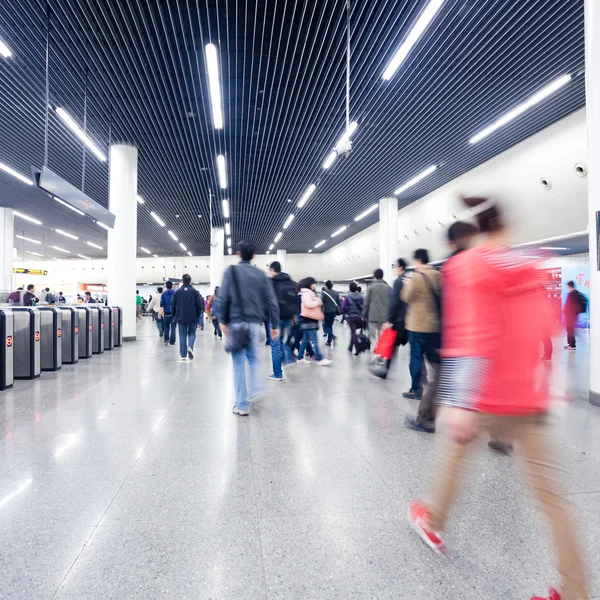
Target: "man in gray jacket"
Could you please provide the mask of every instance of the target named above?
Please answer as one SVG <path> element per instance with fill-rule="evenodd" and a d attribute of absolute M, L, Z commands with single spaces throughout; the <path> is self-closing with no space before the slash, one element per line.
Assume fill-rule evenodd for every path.
<path fill-rule="evenodd" d="M 369 332 L 372 344 L 375 345 L 381 334 L 383 324 L 387 322 L 390 291 L 390 287 L 383 279 L 384 274 L 382 269 L 377 269 L 374 273 L 374 282 L 368 287 L 363 312 L 363 316 L 367 319 L 369 327 Z"/>
<path fill-rule="evenodd" d="M 234 375 L 234 384 L 236 400 L 232 411 L 239 416 L 249 415 L 249 402 L 262 394 L 263 383 L 257 349 L 259 342 L 261 326 L 267 313 L 271 324 L 271 338 L 276 341 L 279 336 L 278 326 L 280 318 L 279 305 L 271 282 L 265 274 L 251 264 L 256 249 L 251 242 L 242 242 L 238 245 L 237 254 L 242 260 L 239 264 L 228 268 L 224 275 L 219 297 L 219 322 L 221 330 L 228 336 L 230 329 L 240 328 L 246 324 L 250 332 L 251 342 L 249 347 L 240 351 L 232 352 Z M 247 387 L 245 366 L 247 360 L 250 368 L 250 391 Z"/>

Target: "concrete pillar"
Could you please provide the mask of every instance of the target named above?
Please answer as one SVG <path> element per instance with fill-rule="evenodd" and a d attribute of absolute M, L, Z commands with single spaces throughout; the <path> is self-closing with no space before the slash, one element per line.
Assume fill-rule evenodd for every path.
<path fill-rule="evenodd" d="M 590 283 L 590 317 L 591 321 L 590 340 L 590 402 L 600 406 L 600 337 L 600 317 L 596 317 L 600 312 L 600 268 L 598 252 L 600 241 L 600 3 L 596 0 L 585 0 L 585 27 L 587 123 L 588 159 L 589 261 Z"/>
<path fill-rule="evenodd" d="M 380 254 L 380 267 L 384 273 L 384 279 L 388 284 L 392 285 L 396 275 L 393 273 L 392 264 L 397 260 L 398 236 L 398 202 L 396 198 L 382 198 L 379 203 L 379 222 Z"/>
<path fill-rule="evenodd" d="M 109 186 L 109 210 L 116 216 L 114 228 L 108 231 L 108 295 L 109 305 L 121 306 L 123 312 L 123 341 L 134 341 L 136 337 L 136 267 L 137 245 L 137 170 L 138 148 L 123 144 L 114 144 L 110 149 Z"/>
<path fill-rule="evenodd" d="M 14 214 L 12 208 L 0 207 L 0 214 L 0 290 L 5 291 L 12 291 L 13 287 L 13 268 L 14 224 Z"/>
<path fill-rule="evenodd" d="M 210 260 L 210 279 L 211 293 L 214 292 L 215 287 L 220 286 L 222 281 L 224 266 L 225 237 L 223 228 L 211 228 L 211 235 Z"/>
<path fill-rule="evenodd" d="M 286 265 L 287 251 L 283 249 L 278 249 L 277 252 L 277 261 L 280 262 L 282 272 L 287 272 L 286 269 Z"/>

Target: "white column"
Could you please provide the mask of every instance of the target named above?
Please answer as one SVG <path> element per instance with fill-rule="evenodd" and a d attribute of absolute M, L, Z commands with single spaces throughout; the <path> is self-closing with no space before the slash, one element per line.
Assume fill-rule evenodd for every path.
<path fill-rule="evenodd" d="M 123 312 L 123 341 L 134 341 L 136 337 L 136 267 L 137 245 L 137 169 L 138 149 L 132 145 L 116 144 L 110 147 L 109 188 L 109 210 L 116 216 L 114 228 L 108 232 L 108 276 L 107 280 L 109 305 L 120 306 Z"/>
<path fill-rule="evenodd" d="M 397 198 L 382 198 L 379 203 L 380 257 L 380 267 L 384 273 L 384 278 L 391 286 L 395 277 L 392 268 L 392 264 L 397 260 L 398 236 L 398 203 Z"/>
<path fill-rule="evenodd" d="M 277 261 L 280 262 L 282 272 L 286 272 L 286 265 L 287 251 L 283 249 L 279 249 L 278 251 L 277 249 Z"/>
<path fill-rule="evenodd" d="M 594 404 L 600 405 L 600 324 L 600 306 L 600 274 L 598 260 L 598 248 L 600 232 L 600 3 L 596 0 L 585 0 L 586 88 L 587 106 L 588 173 L 589 247 L 590 297 L 591 328 L 590 333 L 590 401 Z"/>
<path fill-rule="evenodd" d="M 224 253 L 225 249 L 224 240 L 224 228 L 211 228 L 211 235 L 210 260 L 210 281 L 211 293 L 213 293 L 215 288 L 216 287 L 221 285 L 224 268 Z"/>
<path fill-rule="evenodd" d="M 0 210 L 0 236 L 2 236 L 0 242 L 0 289 L 3 291 L 13 290 L 13 257 L 14 235 L 14 214 L 11 208 L 2 207 Z"/>

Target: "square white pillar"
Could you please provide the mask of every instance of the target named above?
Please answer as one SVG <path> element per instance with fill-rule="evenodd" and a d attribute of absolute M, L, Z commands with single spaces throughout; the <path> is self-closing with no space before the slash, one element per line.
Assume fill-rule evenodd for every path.
<path fill-rule="evenodd" d="M 221 285 L 224 269 L 224 259 L 225 243 L 224 228 L 211 228 L 211 235 L 210 258 L 210 283 L 211 293 L 214 293 L 214 288 Z"/>
<path fill-rule="evenodd" d="M 13 291 L 13 263 L 14 241 L 14 216 L 13 209 L 1 206 L 0 211 L 0 289 L 3 291 Z"/>
<path fill-rule="evenodd" d="M 287 251 L 283 249 L 279 249 L 281 250 L 277 250 L 277 261 L 280 262 L 282 272 L 286 272 L 286 265 Z"/>
<path fill-rule="evenodd" d="M 384 279 L 388 284 L 392 285 L 395 278 L 392 267 L 392 264 L 397 260 L 398 244 L 398 200 L 394 197 L 389 198 L 384 198 L 379 201 L 380 265 L 384 273 Z"/>

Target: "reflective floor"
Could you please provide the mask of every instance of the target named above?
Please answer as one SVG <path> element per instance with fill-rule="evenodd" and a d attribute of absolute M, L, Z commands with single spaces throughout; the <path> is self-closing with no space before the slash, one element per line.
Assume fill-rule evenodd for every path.
<path fill-rule="evenodd" d="M 452 553 L 448 560 L 434 556 L 408 528 L 405 516 L 409 499 L 426 495 L 433 437 L 403 429 L 405 415 L 414 413 L 416 404 L 399 396 L 409 385 L 405 349 L 387 382 L 374 379 L 366 372 L 366 357 L 352 358 L 342 346 L 332 350 L 333 367 L 296 366 L 282 383 L 268 382 L 267 394 L 253 405 L 250 419 L 232 415 L 231 362 L 209 330 L 199 334 L 195 361 L 182 364 L 175 348 L 164 348 L 149 319 L 139 325 L 139 341 L 30 382 L 16 382 L 14 390 L 0 393 L 0 598 L 32 600 L 185 599 L 506 599 L 523 600 L 557 582 L 545 529 L 516 472 L 514 459 L 498 456 L 483 446 L 472 456 L 468 478 L 448 529 Z M 564 460 L 569 502 L 586 531 L 586 556 L 592 571 L 592 596 L 600 597 L 600 412 L 587 401 L 587 356 L 585 339 L 576 353 L 564 352 L 561 339 L 554 360 L 556 442 Z M 270 355 L 264 347 L 265 377 Z"/>

